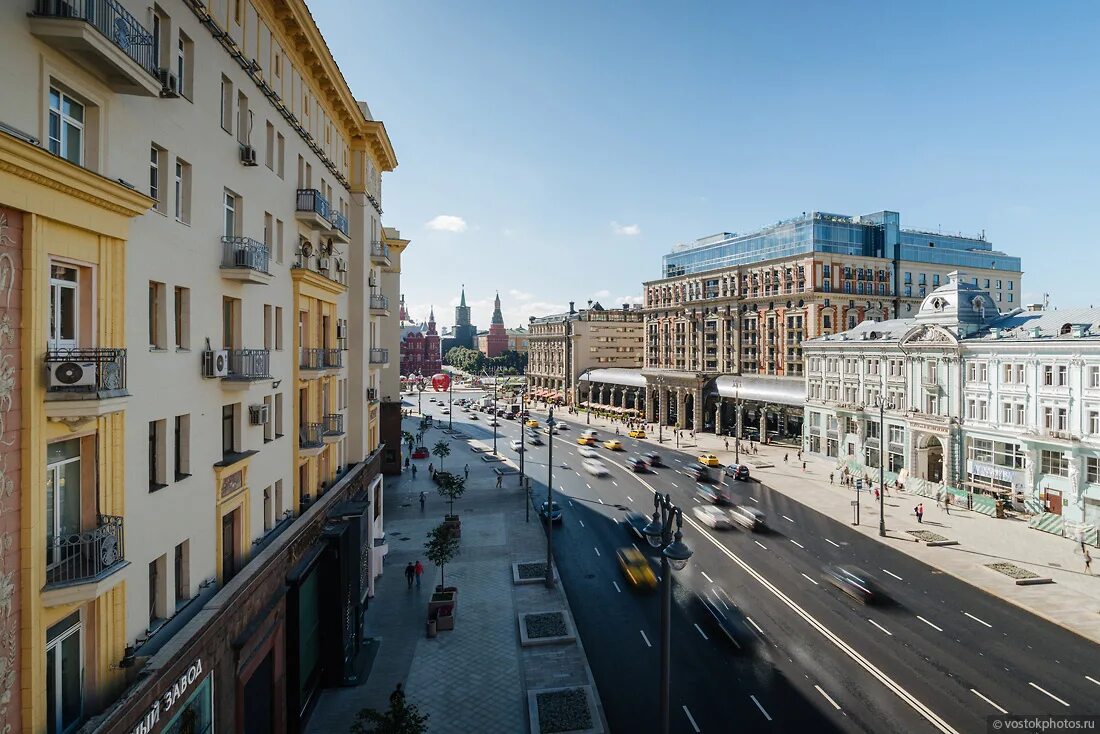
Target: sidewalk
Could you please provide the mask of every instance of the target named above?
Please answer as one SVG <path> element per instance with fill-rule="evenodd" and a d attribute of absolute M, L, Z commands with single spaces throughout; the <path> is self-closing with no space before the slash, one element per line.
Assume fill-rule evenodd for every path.
<path fill-rule="evenodd" d="M 568 626 L 575 630 L 568 602 L 560 584 L 548 591 L 542 583 L 514 585 L 512 563 L 545 560 L 545 534 L 534 511 L 525 522 L 525 501 L 516 476 L 505 476 L 503 489 L 496 489 L 496 469 L 510 463 L 488 463 L 468 447 L 480 444 L 432 428 L 423 442 L 430 447 L 442 438 L 450 443 L 451 455 L 444 460 L 445 469 L 460 473 L 468 463 L 470 471 L 465 494 L 454 506 L 461 519 L 460 554 L 444 568 L 446 585 L 458 588 L 453 630 L 440 631 L 435 639 L 426 638 L 427 602 L 441 574 L 423 555 L 427 531 L 441 523 L 447 507 L 427 473 L 429 460 L 417 460 L 417 479 L 409 473 L 386 479 L 384 504 L 387 541 L 390 548 L 366 616 L 365 635 L 377 641 L 376 655 L 367 682 L 357 687 L 324 690 L 307 727 L 308 734 L 335 734 L 348 731 L 361 707 L 385 710 L 396 683 L 403 683 L 407 700 L 429 716 L 429 732 L 476 732 L 510 734 L 529 731 L 528 691 L 588 685 L 599 731 L 605 731 L 602 708 L 581 642 L 521 647 L 517 614 L 564 610 Z M 408 589 L 402 572 L 406 564 L 419 559 L 426 568 L 421 588 Z M 402 428 L 414 432 L 419 418 L 405 418 Z M 421 512 L 418 499 L 422 490 L 427 496 L 425 512 Z M 438 458 L 429 459 L 438 468 Z"/>
<path fill-rule="evenodd" d="M 1025 519 L 997 519 L 953 505 L 949 515 L 931 498 L 890 490 L 885 513 L 888 538 L 878 537 L 878 507 L 872 496 L 863 494 L 859 532 L 1049 621 L 1100 644 L 1100 553 L 1092 547 L 1094 577 L 1084 573 L 1084 560 L 1077 544 L 1066 538 L 1028 528 Z M 753 467 L 753 475 L 771 488 L 834 519 L 852 526 L 854 490 L 840 486 L 836 461 L 803 454 L 807 465 L 804 473 L 794 447 L 758 445 L 759 455 L 740 454 L 743 461 Z M 681 436 L 680 451 L 716 453 L 723 465 L 734 461 L 734 452 L 725 450 L 724 437 L 701 433 L 692 439 L 686 429 Z M 1014 580 L 985 566 L 997 562 L 1009 562 L 1050 580 L 1053 584 L 1017 585 Z M 932 548 L 910 535 L 909 531 L 928 530 L 959 544 Z M 616 425 L 625 436 L 626 426 L 592 416 L 591 426 L 605 432 L 613 432 Z M 577 428 L 585 428 L 585 414 L 558 414 L 554 414 Z M 674 429 L 664 428 L 664 450 L 675 448 Z M 918 524 L 912 508 L 922 501 L 925 506 L 924 523 Z M 829 474 L 834 472 L 837 484 L 829 485 Z M 658 447 L 656 436 L 651 435 L 647 441 Z"/>

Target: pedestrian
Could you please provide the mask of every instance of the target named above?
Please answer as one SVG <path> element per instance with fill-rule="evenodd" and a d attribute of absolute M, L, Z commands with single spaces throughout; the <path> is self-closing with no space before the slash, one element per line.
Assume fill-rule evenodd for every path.
<path fill-rule="evenodd" d="M 469 466 L 467 462 L 464 467 L 464 478 L 468 480 L 469 472 Z"/>
<path fill-rule="evenodd" d="M 410 561 L 407 565 L 404 572 L 406 578 L 407 584 L 407 588 L 411 590 L 414 579 L 415 573 L 415 569 L 414 565 Z"/>
<path fill-rule="evenodd" d="M 879 501 L 879 492 L 878 488 L 874 488 L 874 497 L 876 502 Z"/>
<path fill-rule="evenodd" d="M 729 442 L 727 437 L 724 441 L 725 451 L 729 452 Z"/>
<path fill-rule="evenodd" d="M 498 475 L 496 481 L 496 488 L 501 488 L 502 486 L 502 481 L 503 475 L 499 474 Z"/>
<path fill-rule="evenodd" d="M 389 699 L 391 704 L 394 708 L 399 708 L 404 705 L 405 695 L 402 689 L 402 684 L 398 682 L 395 689 L 391 694 Z"/>
<path fill-rule="evenodd" d="M 924 512 L 923 507 L 923 503 L 919 503 L 916 509 L 916 516 L 917 514 L 918 523 L 923 524 L 923 516 Z"/>
<path fill-rule="evenodd" d="M 944 507 L 946 514 L 950 514 L 951 495 L 947 494 L 944 498 Z"/>
<path fill-rule="evenodd" d="M 797 456 L 798 460 L 801 460 L 802 458 L 802 452 L 800 448 L 797 452 Z"/>
<path fill-rule="evenodd" d="M 431 475 L 434 475 L 433 465 L 430 461 L 428 469 Z"/>
<path fill-rule="evenodd" d="M 1084 548 L 1083 551 L 1084 555 L 1085 569 L 1086 573 L 1092 575 L 1091 568 L 1091 563 L 1092 561 L 1091 556 L 1087 548 Z"/>
<path fill-rule="evenodd" d="M 807 463 L 808 462 L 803 461 L 802 464 L 802 471 L 804 472 L 806 471 Z"/>
<path fill-rule="evenodd" d="M 420 491 L 419 500 L 420 508 L 421 512 L 424 512 L 425 508 L 426 496 L 424 491 Z"/>
<path fill-rule="evenodd" d="M 404 463 L 404 467 L 407 471 L 410 467 L 410 461 L 409 457 L 405 457 Z"/>
<path fill-rule="evenodd" d="M 834 475 L 831 471 L 829 475 L 829 480 L 831 485 L 834 484 Z"/>
<path fill-rule="evenodd" d="M 419 589 L 421 586 L 421 578 L 424 572 L 424 568 L 420 561 L 417 560 L 414 567 L 416 586 Z"/>
<path fill-rule="evenodd" d="M 411 465 L 412 476 L 415 481 L 417 473 L 417 468 L 415 464 Z"/>
<path fill-rule="evenodd" d="M 784 462 L 787 463 L 788 461 L 789 455 L 790 454 L 786 453 L 784 455 Z"/>

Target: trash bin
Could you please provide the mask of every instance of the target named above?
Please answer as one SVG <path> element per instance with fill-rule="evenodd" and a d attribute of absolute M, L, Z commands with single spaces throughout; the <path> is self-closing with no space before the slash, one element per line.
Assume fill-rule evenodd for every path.
<path fill-rule="evenodd" d="M 996 514 L 997 519 L 1005 519 L 1005 509 L 1004 511 L 1005 504 L 1003 500 L 998 499 L 995 506 Z"/>
<path fill-rule="evenodd" d="M 435 638 L 437 635 L 437 623 L 436 619 L 430 618 L 427 622 L 427 638 Z"/>

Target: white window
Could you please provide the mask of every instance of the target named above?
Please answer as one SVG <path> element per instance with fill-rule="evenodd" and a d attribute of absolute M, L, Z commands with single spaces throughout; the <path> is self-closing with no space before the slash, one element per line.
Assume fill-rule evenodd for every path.
<path fill-rule="evenodd" d="M 1024 384 L 1025 380 L 1024 376 L 1025 368 L 1024 364 L 1020 363 L 1015 365 L 1015 382 L 1019 384 Z"/>
<path fill-rule="evenodd" d="M 1062 476 L 1068 476 L 1069 466 L 1069 460 L 1063 452 L 1057 451 L 1041 450 L 1041 470 L 1043 474 Z"/>
<path fill-rule="evenodd" d="M 1057 386 L 1062 387 L 1068 386 L 1068 365 L 1059 365 L 1057 368 Z"/>
<path fill-rule="evenodd" d="M 1023 403 L 1015 403 L 1015 425 L 1024 425 L 1025 421 L 1025 407 Z"/>
<path fill-rule="evenodd" d="M 1054 369 L 1053 365 L 1043 365 L 1043 386 L 1054 386 Z"/>
<path fill-rule="evenodd" d="M 232 83 L 227 77 L 223 76 L 221 80 L 220 119 L 222 128 L 227 132 L 232 133 L 233 125 L 233 87 Z"/>
<path fill-rule="evenodd" d="M 1092 410 L 1088 414 L 1088 433 L 1092 435 L 1100 434 L 1100 411 Z"/>
<path fill-rule="evenodd" d="M 1046 430 L 1054 430 L 1054 408 L 1051 406 L 1043 406 L 1043 425 Z"/>
<path fill-rule="evenodd" d="M 1100 483 L 1100 458 L 1096 457 L 1086 457 L 1086 480 L 1088 483 L 1095 484 Z"/>
<path fill-rule="evenodd" d="M 1100 366 L 1090 366 L 1088 369 L 1088 387 L 1093 388 L 1100 388 Z"/>
<path fill-rule="evenodd" d="M 1007 403 L 1002 403 L 1002 414 L 1001 419 L 1002 423 L 1008 425 L 1013 423 L 1013 407 L 1012 403 Z"/>
<path fill-rule="evenodd" d="M 1064 431 L 1068 430 L 1068 409 L 1063 407 L 1058 407 L 1056 413 L 1056 429 L 1060 431 Z"/>
<path fill-rule="evenodd" d="M 73 348 L 77 346 L 78 338 L 79 310 L 78 271 L 75 267 L 54 263 L 51 267 L 50 292 L 50 320 L 48 338 L 49 348 L 57 349 Z"/>
<path fill-rule="evenodd" d="M 177 221 L 186 224 L 190 223 L 191 175 L 191 165 L 178 158 L 175 163 L 174 180 L 175 208 L 175 217 Z"/>
<path fill-rule="evenodd" d="M 84 142 L 85 106 L 70 96 L 51 87 L 49 94 L 50 107 L 49 116 L 49 151 L 77 165 L 84 165 Z"/>
<path fill-rule="evenodd" d="M 51 626 L 47 632 L 46 664 L 47 732 L 72 732 L 83 719 L 85 712 L 83 707 L 84 677 L 83 635 L 80 612 L 76 611 L 61 621 Z"/>
<path fill-rule="evenodd" d="M 153 144 L 150 149 L 149 195 L 153 199 L 157 202 L 155 207 L 159 210 L 163 210 L 162 190 L 160 176 L 161 178 L 161 161 L 164 151 Z"/>
<path fill-rule="evenodd" d="M 223 234 L 227 237 L 231 237 L 238 234 L 237 206 L 238 197 L 228 190 L 224 192 L 224 225 Z"/>
<path fill-rule="evenodd" d="M 1013 366 L 1007 363 L 1002 366 L 1002 381 L 1007 384 L 1011 384 L 1013 381 Z"/>

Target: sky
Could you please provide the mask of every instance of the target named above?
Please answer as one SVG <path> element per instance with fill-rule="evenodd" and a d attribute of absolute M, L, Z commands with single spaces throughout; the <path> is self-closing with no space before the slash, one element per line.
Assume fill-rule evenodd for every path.
<path fill-rule="evenodd" d="M 898 210 L 904 227 L 986 235 L 995 248 L 1023 258 L 1023 300 L 1030 303 L 1049 293 L 1052 307 L 1100 305 L 1095 283 L 1100 263 L 1100 237 L 1092 222 L 1100 197 L 1100 2 L 771 2 L 455 1 L 307 0 L 310 8 L 352 90 L 386 126 L 400 165 L 383 179 L 384 222 L 412 240 L 402 260 L 402 287 L 412 317 L 423 320 L 433 305 L 440 326 L 450 326 L 463 283 L 475 325 L 487 329 L 498 290 L 508 327 L 594 299 L 606 305 L 640 300 L 642 282 L 660 277 L 662 256 L 676 244 L 721 231 L 745 232 L 812 210 L 854 214 Z"/>

